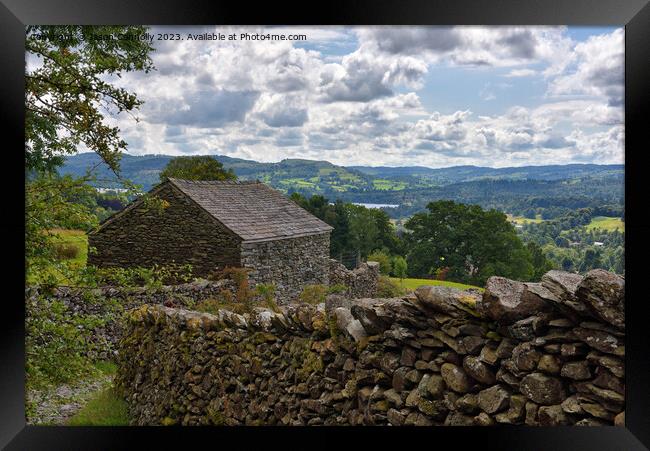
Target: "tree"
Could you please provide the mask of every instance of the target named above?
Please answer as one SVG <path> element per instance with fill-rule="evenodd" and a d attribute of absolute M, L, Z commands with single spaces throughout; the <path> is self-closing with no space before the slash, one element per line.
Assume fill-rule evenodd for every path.
<path fill-rule="evenodd" d="M 407 276 L 408 267 L 407 262 L 402 256 L 394 256 L 392 263 L 393 271 L 393 275 L 398 278 L 403 279 Z"/>
<path fill-rule="evenodd" d="M 125 72 L 140 71 L 148 72 L 154 68 L 149 55 L 153 49 L 147 42 L 133 38 L 146 31 L 147 27 L 131 26 L 28 26 L 26 38 L 27 55 L 25 105 L 26 232 L 26 266 L 32 270 L 51 263 L 53 241 L 49 228 L 65 225 L 89 226 L 98 223 L 89 197 L 95 191 L 86 183 L 92 179 L 91 171 L 84 177 L 76 179 L 56 176 L 56 168 L 63 163 L 65 156 L 86 148 L 97 153 L 105 164 L 119 177 L 119 163 L 121 152 L 127 148 L 127 143 L 119 137 L 119 128 L 105 121 L 106 116 L 124 113 L 132 115 L 142 103 L 135 94 L 111 84 Z M 135 189 L 130 182 L 120 178 L 127 188 Z"/>
<path fill-rule="evenodd" d="M 107 124 L 105 116 L 125 112 L 129 115 L 143 103 L 134 94 L 110 83 L 126 72 L 137 71 L 149 72 L 154 67 L 149 55 L 153 48 L 146 42 L 133 37 L 145 33 L 147 27 L 135 26 L 28 26 L 26 40 L 27 59 L 25 104 L 26 108 L 25 129 L 26 171 L 50 172 L 63 163 L 64 154 L 75 154 L 82 146 L 97 153 L 113 172 L 118 172 L 121 152 L 127 148 L 127 143 L 119 137 L 119 127 Z"/>
<path fill-rule="evenodd" d="M 236 176 L 231 169 L 225 170 L 222 163 L 210 156 L 180 156 L 172 159 L 160 173 L 160 180 L 163 181 L 170 177 L 188 180 L 236 180 Z"/>
<path fill-rule="evenodd" d="M 407 259 L 410 274 L 417 276 L 432 276 L 439 268 L 449 267 L 449 279 L 477 284 L 482 284 L 493 274 L 521 280 L 529 280 L 533 274 L 533 267 L 530 254 L 516 234 L 514 227 L 507 220 L 506 215 L 495 210 L 486 211 L 476 205 L 459 204 L 452 201 L 438 201 L 427 204 L 428 211 L 415 214 L 404 226 L 411 232 L 406 235 L 408 252 Z"/>

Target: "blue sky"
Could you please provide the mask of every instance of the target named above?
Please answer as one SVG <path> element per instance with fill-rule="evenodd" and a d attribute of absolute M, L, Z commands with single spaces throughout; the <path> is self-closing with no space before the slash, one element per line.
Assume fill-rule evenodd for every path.
<path fill-rule="evenodd" d="M 323 159 L 338 164 L 442 167 L 469 164 L 497 167 L 537 164 L 594 163 L 622 163 L 624 158 L 623 85 L 623 29 L 594 27 L 531 27 L 154 27 L 151 31 L 180 32 L 183 41 L 156 41 L 153 59 L 158 71 L 148 74 L 128 74 L 117 82 L 144 99 L 137 124 L 128 116 L 110 119 L 119 126 L 132 154 L 220 154 L 263 161 L 278 161 L 285 158 Z M 307 34 L 307 41 L 189 41 L 188 32 Z"/>

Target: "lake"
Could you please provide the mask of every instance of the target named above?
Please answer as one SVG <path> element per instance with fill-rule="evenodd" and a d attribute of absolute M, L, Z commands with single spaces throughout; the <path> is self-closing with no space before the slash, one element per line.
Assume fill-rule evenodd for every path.
<path fill-rule="evenodd" d="M 400 206 L 397 204 L 386 204 L 366 203 L 353 203 L 354 205 L 358 205 L 363 206 L 367 208 L 378 208 L 376 209 L 383 208 L 395 208 Z"/>

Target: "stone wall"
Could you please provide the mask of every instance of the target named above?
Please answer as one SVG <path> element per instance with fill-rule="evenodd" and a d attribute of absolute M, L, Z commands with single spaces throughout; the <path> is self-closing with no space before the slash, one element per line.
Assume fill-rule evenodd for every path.
<path fill-rule="evenodd" d="M 371 297 L 376 296 L 378 280 L 380 273 L 378 262 L 370 262 L 362 263 L 359 267 L 349 271 L 343 264 L 334 259 L 329 259 L 329 282 L 330 286 L 339 285 L 343 285 L 347 287 L 346 296 L 352 298 L 358 298 Z"/>
<path fill-rule="evenodd" d="M 235 284 L 229 279 L 215 281 L 199 280 L 194 282 L 170 286 L 165 286 L 156 289 L 140 287 L 103 287 L 94 289 L 60 286 L 45 295 L 37 285 L 26 288 L 26 315 L 30 315 L 34 309 L 43 308 L 44 303 L 36 302 L 40 294 L 46 296 L 48 302 L 61 301 L 66 311 L 66 316 L 81 315 L 87 317 L 93 316 L 98 319 L 97 325 L 92 331 L 92 345 L 88 346 L 88 357 L 95 359 L 112 359 L 121 333 L 121 324 L 119 320 L 124 311 L 144 305 L 160 305 L 189 308 L 202 301 L 222 297 L 224 291 L 229 291 L 234 298 Z"/>
<path fill-rule="evenodd" d="M 618 276 L 597 269 L 583 277 L 551 270 L 539 284 L 525 284 L 497 277 L 489 279 L 484 294 L 441 287 L 420 287 L 413 296 L 390 299 L 348 299 L 332 295 L 324 305 L 283 305 L 278 312 L 260 309 L 253 315 L 238 315 L 221 309 L 215 316 L 162 306 L 144 306 L 130 312 L 118 357 L 117 387 L 128 402 L 133 424 L 236 425 L 461 425 L 524 424 L 529 425 L 603 425 L 624 423 L 624 280 Z"/>
<path fill-rule="evenodd" d="M 193 264 L 193 274 L 200 276 L 208 275 L 217 268 L 228 266 L 240 266 L 240 238 L 221 225 L 210 215 L 170 184 L 166 184 L 155 194 L 158 198 L 168 202 L 169 206 L 163 210 L 148 207 L 143 203 L 134 206 L 128 211 L 115 217 L 96 232 L 89 234 L 89 246 L 96 249 L 97 253 L 89 253 L 88 264 L 103 267 L 124 267 L 178 264 Z"/>
<path fill-rule="evenodd" d="M 276 287 L 276 293 L 277 301 L 281 304 L 297 299 L 303 288 L 310 284 L 328 285 L 329 233 L 272 241 L 253 243 L 241 243 L 241 265 L 250 268 L 249 279 L 252 285 L 259 283 L 274 283 Z"/>

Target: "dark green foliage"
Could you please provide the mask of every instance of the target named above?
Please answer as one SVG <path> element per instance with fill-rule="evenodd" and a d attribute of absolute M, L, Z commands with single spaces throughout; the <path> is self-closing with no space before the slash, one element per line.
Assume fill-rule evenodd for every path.
<path fill-rule="evenodd" d="M 379 277 L 377 287 L 377 297 L 382 298 L 386 298 L 397 297 L 403 294 L 404 290 L 395 282 L 388 277 L 383 275 Z"/>
<path fill-rule="evenodd" d="M 160 174 L 160 180 L 165 181 L 168 177 L 188 180 L 235 180 L 236 177 L 232 169 L 225 170 L 220 162 L 210 156 L 182 156 L 171 159 Z"/>
<path fill-rule="evenodd" d="M 404 225 L 409 232 L 406 237 L 408 249 L 407 259 L 410 275 L 417 277 L 433 276 L 439 268 L 449 267 L 449 280 L 481 285 L 493 274 L 520 280 L 530 280 L 533 276 L 533 267 L 531 255 L 518 237 L 513 227 L 507 220 L 505 214 L 494 210 L 485 211 L 480 206 L 459 204 L 452 201 L 439 201 L 428 204 L 428 213 L 417 213 Z"/>
<path fill-rule="evenodd" d="M 26 72 L 25 121 L 26 143 L 26 171 L 49 172 L 63 163 L 63 155 L 76 153 L 81 145 L 95 151 L 113 172 L 118 172 L 121 153 L 128 145 L 118 136 L 119 129 L 104 122 L 105 111 L 116 115 L 122 112 L 131 113 L 143 103 L 132 93 L 111 84 L 121 73 L 135 71 L 148 72 L 154 68 L 149 55 L 153 50 L 147 41 L 128 38 L 146 31 L 145 26 L 27 26 L 26 51 L 32 58 L 41 62 L 32 70 Z M 113 35 L 114 39 L 96 39 L 101 36 Z"/>

